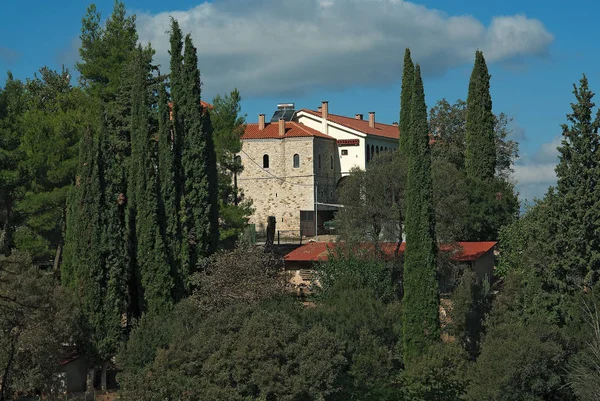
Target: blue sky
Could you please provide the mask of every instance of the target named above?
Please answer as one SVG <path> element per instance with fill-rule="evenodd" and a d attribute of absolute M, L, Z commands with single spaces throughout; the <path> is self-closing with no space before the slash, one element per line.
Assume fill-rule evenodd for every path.
<path fill-rule="evenodd" d="M 514 137 L 520 142 L 521 155 L 515 175 L 523 199 L 541 196 L 554 181 L 555 148 L 572 101 L 572 86 L 585 72 L 593 90 L 600 90 L 600 55 L 595 44 L 597 35 L 592 31 L 600 5 L 586 0 L 574 7 L 563 1 L 553 0 L 543 2 L 506 0 L 502 2 L 424 0 L 412 3 L 395 0 L 218 0 L 203 4 L 201 0 L 125 1 L 128 11 L 138 15 L 138 27 L 141 41 L 151 41 L 157 52 L 156 61 L 166 66 L 168 16 L 173 15 L 179 20 L 184 31 L 191 33 L 198 48 L 203 84 L 203 100 L 210 101 L 214 95 L 238 87 L 244 100 L 243 108 L 249 122 L 255 122 L 259 113 L 270 115 L 278 102 L 295 102 L 297 108 L 316 108 L 322 100 L 329 100 L 329 112 L 348 115 L 376 111 L 376 120 L 388 123 L 398 120 L 400 79 L 404 47 L 412 47 L 414 61 L 422 64 L 427 102 L 431 106 L 439 99 L 465 99 L 475 48 L 484 50 L 492 78 L 491 84 L 494 112 L 504 112 L 513 118 Z M 44 65 L 59 69 L 63 63 L 70 69 L 76 61 L 81 18 L 85 14 L 86 2 L 71 0 L 53 2 L 39 1 L 3 3 L 0 19 L 0 76 L 11 70 L 17 78 L 26 79 Z M 113 0 L 95 2 L 105 17 L 111 13 Z"/>

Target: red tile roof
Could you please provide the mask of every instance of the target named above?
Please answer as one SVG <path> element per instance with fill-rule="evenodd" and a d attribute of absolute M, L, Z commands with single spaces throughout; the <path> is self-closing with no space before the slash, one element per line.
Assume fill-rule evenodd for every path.
<path fill-rule="evenodd" d="M 252 123 L 246 125 L 245 131 L 241 138 L 242 140 L 253 139 L 282 139 L 279 135 L 279 123 L 265 123 L 265 127 L 262 131 L 258 129 L 258 123 Z M 334 140 L 335 139 L 309 127 L 297 122 L 291 121 L 285 121 L 285 134 L 284 138 L 289 137 L 319 137 Z"/>
<path fill-rule="evenodd" d="M 201 102 L 200 102 L 203 107 L 206 108 L 210 109 L 214 109 L 214 106 L 211 104 L 207 102 L 201 100 Z"/>
<path fill-rule="evenodd" d="M 341 125 L 345 127 L 350 128 L 368 135 L 373 135 L 393 139 L 399 139 L 399 135 L 400 135 L 398 126 L 385 124 L 378 122 L 375 123 L 375 128 L 370 128 L 368 120 L 364 120 L 328 113 L 328 120 Z M 306 109 L 299 110 L 318 117 L 322 117 L 322 113 L 318 111 Z"/>
<path fill-rule="evenodd" d="M 471 262 L 477 260 L 495 246 L 498 242 L 460 242 L 453 244 L 442 244 L 439 249 L 443 252 L 451 252 L 450 259 L 457 262 Z M 284 258 L 286 261 L 295 262 L 324 261 L 328 260 L 329 251 L 335 249 L 337 243 L 331 242 L 312 242 L 306 244 L 287 254 Z M 381 248 L 386 256 L 392 257 L 398 243 L 382 243 Z M 404 241 L 400 247 L 400 253 L 404 252 L 406 243 Z"/>

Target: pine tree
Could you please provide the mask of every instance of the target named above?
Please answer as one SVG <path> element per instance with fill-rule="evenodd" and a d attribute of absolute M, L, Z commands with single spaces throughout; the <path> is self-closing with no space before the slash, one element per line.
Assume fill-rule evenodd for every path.
<path fill-rule="evenodd" d="M 435 225 L 431 168 L 431 156 L 425 99 L 419 64 L 416 65 L 412 99 L 410 137 L 408 144 L 409 156 L 407 200 L 406 241 L 406 248 L 404 270 L 404 294 L 403 335 L 405 363 L 409 363 L 420 355 L 428 345 L 438 340 L 440 332 L 439 319 L 439 301 L 436 258 Z"/>
<path fill-rule="evenodd" d="M 400 100 L 400 114 L 399 129 L 400 133 L 399 146 L 400 151 L 406 156 L 408 153 L 408 140 L 410 132 L 410 128 L 411 124 L 410 120 L 412 104 L 411 100 L 413 91 L 414 77 L 414 65 L 411 58 L 410 50 L 408 47 L 405 51 L 403 72 L 402 79 L 401 99 Z"/>
<path fill-rule="evenodd" d="M 600 124 L 600 111 L 594 118 L 592 115 L 594 106 L 593 99 L 594 93 L 589 89 L 587 77 L 583 75 L 578 88 L 574 85 L 574 92 L 577 102 L 571 104 L 572 112 L 567 115 L 568 123 L 561 126 L 563 139 L 559 149 L 559 162 L 556 167 L 557 178 L 558 210 L 560 232 L 556 234 L 553 245 L 556 251 L 556 264 L 553 270 L 564 285 L 571 286 L 591 286 L 599 281 L 600 261 L 600 205 L 598 201 L 600 197 L 600 138 L 598 131 Z"/>
<path fill-rule="evenodd" d="M 469 84 L 467 103 L 465 165 L 467 176 L 474 179 L 487 180 L 494 178 L 496 164 L 496 143 L 494 131 L 494 116 L 492 112 L 492 101 L 490 93 L 490 77 L 482 51 L 477 51 L 474 65 Z"/>
<path fill-rule="evenodd" d="M 139 47 L 136 52 L 130 70 L 133 83 L 132 88 L 132 98 L 131 135 L 132 149 L 129 179 L 130 201 L 135 209 L 136 261 L 143 290 L 144 310 L 151 312 L 159 312 L 173 304 L 172 292 L 174 285 L 163 236 L 160 231 L 157 181 L 151 144 L 151 134 L 149 130 L 149 82 L 151 67 L 150 52 Z"/>
<path fill-rule="evenodd" d="M 187 266 L 187 271 L 193 271 L 201 257 L 209 255 L 216 250 L 218 243 L 218 194 L 216 161 L 210 116 L 203 108 L 200 103 L 201 86 L 196 49 L 193 45 L 191 37 L 188 33 L 185 39 L 184 60 L 182 71 L 182 95 L 179 102 L 179 116 L 184 132 L 182 161 L 184 180 L 184 192 L 182 217 L 184 221 L 183 244 L 188 248 L 184 258 L 184 266 Z M 174 96 L 173 103 L 178 103 Z"/>

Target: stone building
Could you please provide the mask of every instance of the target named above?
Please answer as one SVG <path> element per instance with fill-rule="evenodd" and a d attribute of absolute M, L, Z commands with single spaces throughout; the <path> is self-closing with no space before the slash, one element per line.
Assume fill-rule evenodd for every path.
<path fill-rule="evenodd" d="M 397 150 L 399 134 L 397 125 L 375 123 L 375 113 L 369 113 L 369 120 L 363 120 L 361 113 L 351 117 L 329 114 L 327 101 L 316 110 L 303 109 L 295 111 L 292 104 L 279 105 L 270 122 L 266 123 L 264 114 L 259 115 L 259 123 L 248 123 L 242 139 L 242 150 L 238 155 L 244 168 L 237 178 L 238 185 L 247 198 L 252 199 L 255 212 L 250 221 L 258 231 L 265 231 L 268 216 L 275 216 L 278 231 L 290 231 L 310 236 L 315 233 L 315 209 L 319 234 L 324 231 L 324 222 L 331 220 L 338 206 L 336 188 L 353 167 L 365 169 L 373 155 L 382 151 Z"/>

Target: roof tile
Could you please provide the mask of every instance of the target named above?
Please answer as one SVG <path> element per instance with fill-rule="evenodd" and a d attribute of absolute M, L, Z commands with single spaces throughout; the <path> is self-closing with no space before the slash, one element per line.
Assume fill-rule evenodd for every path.
<path fill-rule="evenodd" d="M 441 252 L 450 252 L 450 259 L 457 262 L 471 262 L 477 260 L 495 246 L 498 242 L 458 242 L 453 244 L 442 244 L 440 247 Z M 336 244 L 335 242 L 312 242 L 306 244 L 287 254 L 284 258 L 286 261 L 295 262 L 322 261 L 326 261 L 330 251 L 334 251 Z M 382 243 L 380 245 L 382 250 L 387 257 L 392 257 L 398 243 Z M 406 243 L 402 242 L 399 252 L 403 253 L 405 249 Z M 369 248 L 366 244 L 362 247 Z"/>
<path fill-rule="evenodd" d="M 243 140 L 254 139 L 282 139 L 279 135 L 279 130 L 278 123 L 265 123 L 265 127 L 262 131 L 258 129 L 258 123 L 251 123 L 246 125 L 245 131 L 241 139 Z M 285 121 L 285 135 L 283 138 L 296 137 L 318 137 L 335 140 L 330 136 L 326 135 L 303 124 L 292 121 Z"/>
<path fill-rule="evenodd" d="M 393 139 L 399 139 L 399 135 L 400 135 L 398 126 L 385 124 L 378 122 L 375 123 L 375 127 L 373 128 L 369 126 L 369 121 L 365 120 L 328 113 L 328 120 L 341 125 L 345 127 L 350 128 L 368 135 L 373 135 Z M 299 110 L 315 116 L 320 117 L 322 116 L 321 112 L 308 109 Z"/>

